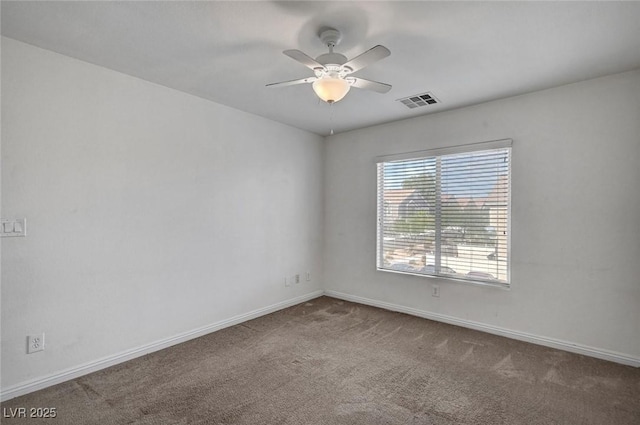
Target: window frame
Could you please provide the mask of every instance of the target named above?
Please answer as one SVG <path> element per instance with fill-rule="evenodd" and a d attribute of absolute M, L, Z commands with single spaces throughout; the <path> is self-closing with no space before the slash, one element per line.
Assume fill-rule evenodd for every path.
<path fill-rule="evenodd" d="M 495 287 L 505 289 L 510 289 L 512 284 L 511 275 L 512 258 L 511 253 L 511 244 L 512 236 L 511 232 L 512 212 L 512 153 L 513 143 L 512 139 L 501 139 L 491 141 L 445 147 L 379 156 L 375 158 L 376 174 L 376 270 L 384 272 L 418 276 L 431 279 L 435 278 L 475 285 Z M 483 279 L 477 279 L 450 275 L 441 272 L 429 274 L 422 272 L 415 272 L 403 270 L 397 270 L 381 267 L 384 263 L 384 216 L 384 200 L 381 196 L 381 185 L 383 185 L 383 170 L 380 164 L 401 161 L 408 161 L 440 157 L 448 155 L 464 154 L 499 149 L 508 149 L 508 166 L 507 175 L 508 187 L 507 191 L 506 224 L 506 281 Z M 440 170 L 436 174 L 436 190 L 435 209 L 437 215 L 441 214 L 441 192 Z M 438 216 L 435 233 L 435 238 L 441 238 L 441 216 Z M 442 251 L 434 252 L 434 256 L 440 256 L 440 259 L 434 259 L 434 262 L 440 263 Z"/>

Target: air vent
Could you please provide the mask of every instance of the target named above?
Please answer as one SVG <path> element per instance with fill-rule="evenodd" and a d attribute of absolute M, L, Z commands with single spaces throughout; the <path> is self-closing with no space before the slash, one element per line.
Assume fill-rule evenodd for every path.
<path fill-rule="evenodd" d="M 406 106 L 407 108 L 412 109 L 419 107 L 436 104 L 441 102 L 431 93 L 428 92 L 420 94 L 414 95 L 396 100 L 400 102 Z"/>

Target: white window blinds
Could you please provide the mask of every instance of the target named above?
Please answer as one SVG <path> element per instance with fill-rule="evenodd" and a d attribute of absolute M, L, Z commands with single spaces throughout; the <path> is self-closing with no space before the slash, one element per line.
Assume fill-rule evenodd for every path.
<path fill-rule="evenodd" d="M 445 277 L 485 283 L 509 285 L 510 162 L 511 140 L 430 151 L 383 158 L 378 163 L 377 198 L 378 202 L 377 265 L 379 270 Z"/>

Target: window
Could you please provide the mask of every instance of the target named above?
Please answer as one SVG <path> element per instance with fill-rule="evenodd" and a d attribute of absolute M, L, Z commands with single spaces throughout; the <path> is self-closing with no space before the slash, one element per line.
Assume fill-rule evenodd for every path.
<path fill-rule="evenodd" d="M 377 169 L 378 173 L 377 196 L 378 205 L 377 260 L 378 270 L 434 276 L 507 286 L 510 282 L 509 274 L 510 166 L 511 139 L 452 148 L 448 148 L 379 158 Z"/>

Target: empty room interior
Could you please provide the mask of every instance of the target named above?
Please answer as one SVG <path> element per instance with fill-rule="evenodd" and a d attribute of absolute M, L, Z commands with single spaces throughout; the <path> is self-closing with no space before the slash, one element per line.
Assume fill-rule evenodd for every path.
<path fill-rule="evenodd" d="M 3 423 L 118 424 L 639 424 L 640 408 L 640 2 L 414 2 L 2 1 L 1 6 L 1 312 L 0 389 Z"/>

